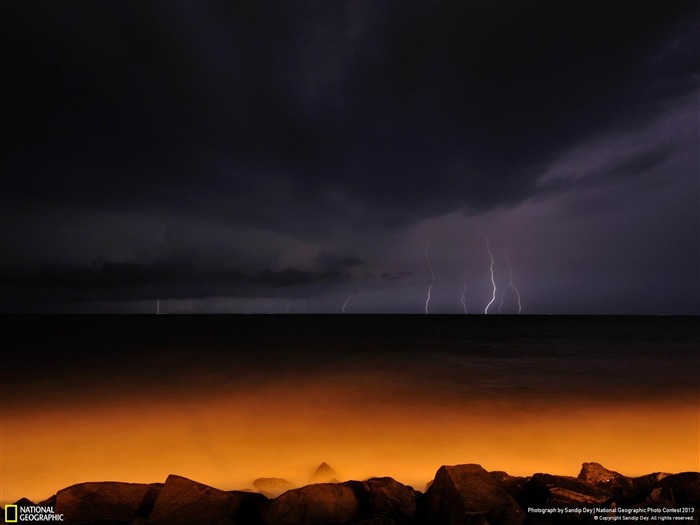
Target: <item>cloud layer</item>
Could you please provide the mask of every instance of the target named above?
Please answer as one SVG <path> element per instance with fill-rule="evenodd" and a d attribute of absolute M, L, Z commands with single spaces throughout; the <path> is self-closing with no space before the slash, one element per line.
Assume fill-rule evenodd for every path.
<path fill-rule="evenodd" d="M 697 9 L 692 2 L 648 3 L 609 2 L 604 8 L 592 3 L 419 3 L 315 2 L 298 4 L 185 2 L 104 4 L 27 2 L 3 4 L 3 52 L 8 71 L 0 203 L 2 207 L 2 279 L 9 310 L 41 308 L 45 301 L 163 297 L 264 296 L 276 288 L 295 288 L 294 297 L 384 289 L 384 274 L 419 288 L 418 265 L 425 239 L 403 244 L 417 231 L 439 238 L 429 225 L 457 213 L 451 237 L 463 237 L 462 231 L 516 220 L 536 202 L 542 215 L 559 208 L 558 221 L 567 222 L 576 209 L 602 217 L 610 206 L 621 206 L 630 223 L 643 221 L 647 208 L 631 197 L 654 201 L 658 223 L 673 223 L 671 260 L 685 270 L 700 262 L 696 248 L 677 249 L 697 235 L 697 211 L 671 199 L 697 190 L 697 117 L 698 67 L 691 50 L 699 46 Z M 552 235 L 545 242 L 548 251 L 565 254 L 574 248 L 569 237 Z M 612 247 L 603 243 L 581 257 L 584 269 Z M 691 214 L 679 222 L 669 216 L 677 206 Z M 603 308 L 600 297 L 585 301 L 585 309 Z M 650 256 L 636 271 L 658 266 Z M 687 272 L 688 286 L 697 291 L 697 278 Z M 619 231 L 627 240 L 633 237 L 630 224 Z M 684 189 L 648 193 L 647 187 Z M 383 309 L 374 298 L 366 309 Z"/>

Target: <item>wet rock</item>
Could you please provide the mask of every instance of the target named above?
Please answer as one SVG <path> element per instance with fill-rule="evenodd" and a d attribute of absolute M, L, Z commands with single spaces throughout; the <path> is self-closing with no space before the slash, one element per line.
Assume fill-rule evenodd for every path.
<path fill-rule="evenodd" d="M 266 523 L 270 525 L 320 525 L 332 523 L 348 523 L 360 520 L 360 505 L 354 489 L 348 483 L 342 484 L 323 483 L 310 485 L 302 488 L 290 490 L 270 502 L 263 511 L 262 515 Z"/>
<path fill-rule="evenodd" d="M 148 523 L 152 525 L 233 525 L 237 523 L 236 519 L 243 502 L 248 497 L 265 498 L 252 493 L 236 492 L 227 492 L 175 475 L 169 475 L 155 502 L 153 509 L 148 519 Z"/>
<path fill-rule="evenodd" d="M 295 487 L 292 483 L 282 478 L 258 478 L 253 483 L 254 488 L 259 492 L 269 498 L 274 498 Z"/>
<path fill-rule="evenodd" d="M 162 484 L 144 484 L 113 482 L 90 482 L 73 485 L 56 493 L 54 507 L 55 513 L 64 515 L 64 523 L 77 524 L 89 524 L 107 522 L 117 524 L 128 524 L 140 516 L 148 515 L 148 498 L 154 499 L 156 494 L 160 491 Z"/>
<path fill-rule="evenodd" d="M 424 500 L 423 519 L 426 523 L 452 525 L 521 525 L 526 515 L 509 493 L 479 465 L 468 464 L 453 466 L 442 466 L 437 472 L 433 483 L 425 494 Z"/>

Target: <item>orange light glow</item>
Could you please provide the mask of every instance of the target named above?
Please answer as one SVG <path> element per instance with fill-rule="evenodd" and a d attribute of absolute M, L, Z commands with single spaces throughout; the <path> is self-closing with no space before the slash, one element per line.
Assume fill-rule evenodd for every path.
<path fill-rule="evenodd" d="M 12 502 L 24 496 L 37 502 L 72 484 L 87 481 L 161 482 L 172 472 L 223 489 L 247 489 L 256 477 L 283 477 L 298 485 L 306 484 L 315 466 L 325 461 L 335 468 L 342 480 L 388 475 L 421 491 L 442 464 L 479 463 L 488 470 L 504 470 L 513 475 L 529 475 L 539 471 L 576 476 L 583 461 L 595 461 L 631 477 L 656 471 L 679 472 L 697 469 L 700 459 L 698 407 L 695 399 L 617 402 L 560 400 L 515 402 L 454 399 L 389 387 L 376 380 L 353 375 L 297 384 L 283 381 L 241 391 L 237 389 L 201 391 L 196 395 L 174 388 L 159 396 L 130 393 L 97 405 L 84 401 L 59 401 L 41 406 L 4 406 L 2 418 L 2 502 Z"/>

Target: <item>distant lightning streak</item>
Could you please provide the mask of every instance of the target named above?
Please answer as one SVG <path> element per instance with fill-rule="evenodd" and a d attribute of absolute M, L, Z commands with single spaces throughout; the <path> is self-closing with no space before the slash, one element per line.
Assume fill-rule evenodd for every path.
<path fill-rule="evenodd" d="M 160 315 L 160 302 L 158 298 L 157 301 L 157 309 L 156 314 L 159 315 Z"/>
<path fill-rule="evenodd" d="M 353 295 L 349 295 L 345 301 L 341 309 L 342 313 L 345 314 L 346 314 L 346 310 L 345 309 L 348 304 L 349 301 L 352 296 Z"/>
<path fill-rule="evenodd" d="M 485 308 L 484 314 L 488 314 L 488 310 L 495 300 L 496 294 L 496 286 L 494 278 L 494 269 L 493 271 L 494 260 L 493 255 L 490 248 L 490 243 L 488 238 L 482 231 L 482 235 L 483 235 L 486 241 L 487 250 L 489 254 L 490 260 L 490 274 L 492 286 L 493 287 L 492 292 L 492 299 Z"/>
<path fill-rule="evenodd" d="M 461 295 L 461 301 L 463 308 L 465 314 L 468 314 L 468 311 L 465 300 L 466 291 L 468 274 L 465 271 L 465 277 L 462 288 Z"/>
<path fill-rule="evenodd" d="M 435 276 L 428 252 L 429 244 L 426 244 L 425 253 L 425 258 L 431 273 L 431 283 L 428 288 L 426 300 L 425 305 L 425 313 L 428 314 L 429 312 L 429 305 L 431 297 L 431 292 L 433 287 L 435 283 Z"/>
<path fill-rule="evenodd" d="M 513 283 L 513 275 L 512 266 L 509 260 L 508 255 L 508 250 L 506 247 L 505 259 L 508 266 L 509 270 L 510 281 L 501 294 L 499 307 L 498 310 L 500 314 L 503 305 L 503 301 L 505 293 L 507 292 L 508 288 L 512 288 L 516 294 L 518 302 L 518 314 L 520 314 L 522 309 L 520 293 Z"/>

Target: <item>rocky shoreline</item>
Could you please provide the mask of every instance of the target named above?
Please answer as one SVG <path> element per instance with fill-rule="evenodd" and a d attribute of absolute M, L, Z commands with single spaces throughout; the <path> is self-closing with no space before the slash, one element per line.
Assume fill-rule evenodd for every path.
<path fill-rule="evenodd" d="M 116 482 L 92 482 L 76 484 L 61 490 L 46 501 L 35 503 L 25 499 L 18 501 L 1 523 L 58 521 L 73 525 L 314 525 L 337 524 L 372 525 L 529 525 L 610 521 L 669 521 L 697 524 L 700 516 L 700 472 L 670 474 L 654 473 L 639 477 L 627 477 L 595 463 L 584 463 L 577 478 L 540 473 L 527 477 L 515 477 L 499 471 L 488 472 L 477 464 L 441 466 L 423 494 L 388 477 L 356 481 L 313 483 L 300 488 L 290 488 L 289 482 L 275 478 L 260 478 L 255 485 L 259 492 L 220 490 L 177 475 L 171 475 L 162 483 L 141 484 Z"/>

